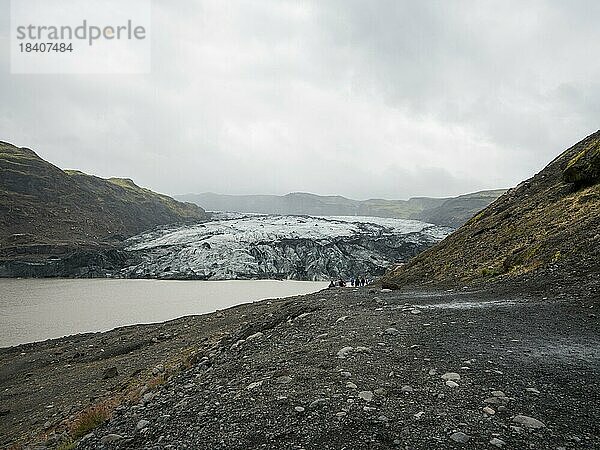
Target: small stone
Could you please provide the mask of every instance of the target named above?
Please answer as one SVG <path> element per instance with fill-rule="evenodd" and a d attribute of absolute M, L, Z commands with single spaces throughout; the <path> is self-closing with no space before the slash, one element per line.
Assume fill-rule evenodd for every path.
<path fill-rule="evenodd" d="M 301 413 L 305 411 L 305 408 L 304 408 L 300 406 L 296 406 L 294 409 L 296 410 L 294 411 Z"/>
<path fill-rule="evenodd" d="M 355 383 L 348 381 L 345 386 L 348 388 L 353 389 L 357 389 L 357 385 Z"/>
<path fill-rule="evenodd" d="M 336 415 L 338 417 L 343 417 L 347 415 L 347 413 L 343 411 L 339 411 L 341 412 L 337 412 Z"/>
<path fill-rule="evenodd" d="M 247 337 L 246 340 L 249 341 L 256 339 L 257 339 L 263 336 L 263 333 L 261 332 L 257 332 Z"/>
<path fill-rule="evenodd" d="M 433 368 L 431 369 L 430 369 L 428 373 L 430 376 L 434 376 L 437 375 L 437 369 Z"/>
<path fill-rule="evenodd" d="M 258 381 L 256 382 L 251 383 L 247 386 L 247 390 L 252 390 L 256 388 L 261 386 L 263 383 L 263 381 Z"/>
<path fill-rule="evenodd" d="M 118 376 L 118 371 L 116 367 L 112 367 L 105 369 L 103 373 L 103 379 L 109 379 Z"/>
<path fill-rule="evenodd" d="M 377 420 L 381 422 L 388 422 L 389 419 L 386 416 L 382 415 L 380 416 L 379 416 Z"/>
<path fill-rule="evenodd" d="M 343 359 L 347 357 L 354 349 L 354 348 L 350 346 L 345 346 L 347 347 L 344 347 L 337 352 L 337 357 L 341 359 Z"/>
<path fill-rule="evenodd" d="M 534 388 L 529 387 L 531 388 L 526 388 L 525 391 L 528 392 L 538 395 L 540 394 L 540 391 Z"/>
<path fill-rule="evenodd" d="M 448 381 L 448 380 L 457 381 L 461 379 L 459 374 L 457 373 L 452 372 L 448 372 L 441 376 L 441 377 L 443 380 Z"/>
<path fill-rule="evenodd" d="M 106 444 L 118 441 L 123 439 L 123 436 L 116 434 L 111 433 L 106 435 L 101 438 L 101 443 L 106 445 Z"/>
<path fill-rule="evenodd" d="M 349 378 L 351 377 L 351 373 L 347 371 L 344 371 L 340 372 L 340 375 L 345 378 Z"/>
<path fill-rule="evenodd" d="M 454 388 L 459 387 L 459 384 L 451 380 L 449 380 L 445 382 L 445 383 L 447 387 Z"/>
<path fill-rule="evenodd" d="M 150 422 L 148 420 L 142 419 L 140 420 L 139 420 L 136 426 L 136 430 L 140 431 L 148 426 Z"/>
<path fill-rule="evenodd" d="M 495 410 L 488 406 L 487 406 L 483 408 L 483 412 L 488 415 L 490 415 L 490 416 L 495 414 Z"/>
<path fill-rule="evenodd" d="M 147 393 L 143 395 L 142 399 L 142 403 L 145 404 L 149 403 L 157 395 L 154 393 Z"/>
<path fill-rule="evenodd" d="M 287 384 L 291 382 L 292 380 L 292 378 L 288 376 L 284 375 L 285 376 L 281 376 L 275 379 L 275 382 L 278 384 Z"/>
<path fill-rule="evenodd" d="M 506 445 L 505 441 L 502 440 L 498 438 L 492 438 L 489 443 L 494 446 L 500 448 L 501 448 L 505 445 Z"/>
<path fill-rule="evenodd" d="M 534 418 L 528 416 L 522 415 L 518 415 L 513 418 L 513 422 L 520 424 L 526 427 L 535 429 L 544 428 L 545 424 L 542 422 Z"/>
<path fill-rule="evenodd" d="M 359 391 L 358 397 L 365 401 L 369 402 L 372 401 L 373 397 L 373 392 L 371 391 L 361 391 L 360 393 Z"/>
<path fill-rule="evenodd" d="M 449 436 L 452 441 L 463 444 L 468 442 L 470 440 L 470 436 L 464 433 L 459 431 L 460 432 L 456 432 Z"/>
<path fill-rule="evenodd" d="M 497 405 L 502 405 L 508 403 L 508 398 L 506 397 L 491 397 L 484 400 L 485 403 Z"/>
<path fill-rule="evenodd" d="M 401 389 L 402 392 L 405 393 L 410 393 L 414 392 L 414 390 L 411 386 L 407 385 L 404 385 Z"/>
<path fill-rule="evenodd" d="M 416 315 L 420 314 L 423 312 L 420 310 L 415 308 L 410 311 L 411 314 Z"/>
<path fill-rule="evenodd" d="M 503 391 L 493 391 L 491 392 L 492 396 L 496 397 L 505 398 L 506 396 Z"/>
<path fill-rule="evenodd" d="M 395 328 L 392 327 L 385 329 L 385 333 L 389 335 L 395 335 L 399 333 L 399 331 Z"/>

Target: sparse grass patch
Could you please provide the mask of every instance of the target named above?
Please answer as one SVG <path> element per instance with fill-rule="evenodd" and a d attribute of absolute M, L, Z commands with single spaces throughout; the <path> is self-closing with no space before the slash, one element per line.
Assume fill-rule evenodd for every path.
<path fill-rule="evenodd" d="M 166 383 L 166 377 L 167 379 L 166 373 L 163 373 L 158 375 L 151 378 L 146 384 L 149 390 L 153 390 Z"/>
<path fill-rule="evenodd" d="M 71 425 L 69 434 L 76 440 L 84 436 L 102 424 L 110 418 L 114 405 L 108 402 L 106 402 L 92 406 L 81 412 L 75 419 Z"/>
<path fill-rule="evenodd" d="M 486 267 L 481 270 L 481 275 L 484 277 L 495 277 L 500 275 L 504 273 L 504 271 L 499 267 Z"/>
<path fill-rule="evenodd" d="M 55 450 L 73 450 L 76 446 L 77 443 L 74 441 L 71 440 L 64 442 L 57 446 Z"/>

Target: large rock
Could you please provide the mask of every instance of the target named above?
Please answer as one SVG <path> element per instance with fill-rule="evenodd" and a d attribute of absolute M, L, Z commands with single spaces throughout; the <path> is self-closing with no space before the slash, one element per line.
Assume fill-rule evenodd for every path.
<path fill-rule="evenodd" d="M 563 178 L 566 182 L 578 185 L 589 185 L 594 184 L 600 181 L 600 141 L 596 141 L 591 143 L 573 157 L 569 162 L 563 173 Z"/>

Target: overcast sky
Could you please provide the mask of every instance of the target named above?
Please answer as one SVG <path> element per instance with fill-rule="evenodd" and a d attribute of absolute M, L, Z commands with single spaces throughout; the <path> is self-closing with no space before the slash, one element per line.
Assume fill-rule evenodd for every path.
<path fill-rule="evenodd" d="M 318 0 L 306 2 L 275 0 L 154 1 L 153 7 L 151 75 L 11 75 L 8 50 L 9 1 L 0 0 L 0 140 L 34 149 L 42 157 L 63 168 L 75 168 L 101 176 L 131 177 L 139 184 L 167 194 L 198 192 L 282 194 L 293 191 L 338 194 L 360 199 L 375 197 L 448 196 L 488 188 L 511 187 L 538 171 L 565 148 L 600 128 L 600 1 L 580 1 L 382 1 Z"/>

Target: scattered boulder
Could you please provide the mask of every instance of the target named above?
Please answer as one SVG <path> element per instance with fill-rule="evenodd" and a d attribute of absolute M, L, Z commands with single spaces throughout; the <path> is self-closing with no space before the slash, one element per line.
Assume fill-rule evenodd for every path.
<path fill-rule="evenodd" d="M 103 379 L 109 379 L 118 376 L 118 371 L 116 367 L 109 367 L 111 368 L 106 368 L 103 372 Z"/>
<path fill-rule="evenodd" d="M 257 388 L 261 386 L 263 383 L 262 379 L 261 381 L 253 382 L 248 385 L 246 389 L 248 390 L 252 390 Z"/>
<path fill-rule="evenodd" d="M 455 442 L 463 444 L 468 442 L 470 440 L 470 436 L 464 433 L 459 431 L 454 433 L 450 435 L 450 439 L 454 441 Z"/>
<path fill-rule="evenodd" d="M 594 141 L 572 158 L 563 172 L 563 180 L 568 183 L 572 183 L 578 186 L 591 185 L 600 181 L 600 141 Z"/>
<path fill-rule="evenodd" d="M 349 355 L 354 349 L 354 348 L 350 346 L 345 346 L 347 347 L 344 347 L 337 352 L 337 357 L 341 359 L 343 359 L 349 356 Z"/>
<path fill-rule="evenodd" d="M 522 415 L 518 415 L 513 418 L 513 422 L 517 423 L 524 426 L 528 428 L 536 429 L 545 428 L 545 424 L 542 422 L 534 418 L 528 416 Z"/>
<path fill-rule="evenodd" d="M 441 376 L 441 377 L 443 380 L 448 381 L 457 381 L 461 379 L 459 374 L 457 373 L 452 372 L 448 372 Z"/>
<path fill-rule="evenodd" d="M 494 446 L 500 448 L 502 448 L 505 444 L 506 446 L 506 442 L 498 438 L 492 438 L 489 443 Z"/>
<path fill-rule="evenodd" d="M 371 391 L 361 391 L 360 393 L 359 391 L 358 397 L 365 401 L 369 402 L 372 401 L 373 397 L 373 392 Z"/>
<path fill-rule="evenodd" d="M 148 426 L 150 422 L 148 420 L 142 419 L 138 421 L 136 425 L 136 430 L 139 431 L 147 427 Z"/>
<path fill-rule="evenodd" d="M 263 333 L 262 332 L 258 332 L 251 335 L 246 338 L 247 341 L 251 341 L 255 339 L 261 338 L 263 335 Z"/>
<path fill-rule="evenodd" d="M 275 382 L 278 384 L 287 384 L 291 382 L 292 380 L 292 378 L 286 375 L 284 375 L 275 379 Z"/>

